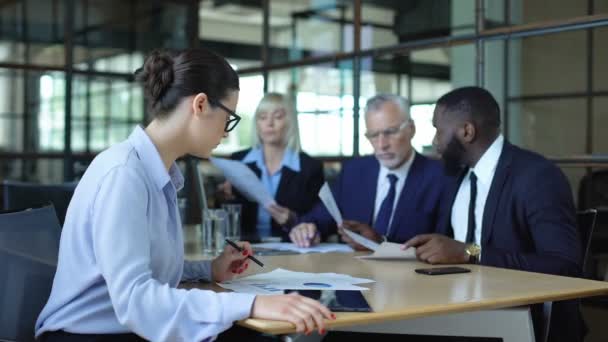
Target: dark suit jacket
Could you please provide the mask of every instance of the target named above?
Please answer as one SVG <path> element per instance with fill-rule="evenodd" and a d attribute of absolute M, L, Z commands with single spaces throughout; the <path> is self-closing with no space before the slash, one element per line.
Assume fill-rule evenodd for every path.
<path fill-rule="evenodd" d="M 536 272 L 578 277 L 581 273 L 581 252 L 580 241 L 576 227 L 576 213 L 569 184 L 560 169 L 540 155 L 514 146 L 505 140 L 503 148 L 486 202 L 482 222 L 481 263 L 485 265 Z M 578 341 L 581 327 L 577 302 L 559 302 L 554 305 L 550 341 Z M 459 178 L 454 178 L 446 190 L 442 206 L 438 232 L 453 236 L 451 221 L 451 209 L 461 182 L 466 173 L 465 169 Z"/>
<path fill-rule="evenodd" d="M 286 207 L 295 212 L 298 216 L 303 214 L 310 210 L 318 200 L 318 193 L 324 182 L 323 164 L 319 161 L 311 157 L 303 152 L 299 152 L 300 164 L 300 172 L 296 172 L 284 166 L 281 171 L 282 174 L 275 198 L 275 201 L 280 205 Z M 257 240 L 256 227 L 258 212 L 258 204 L 248 200 L 235 190 L 236 199 L 236 203 L 242 203 L 242 234 L 250 240 Z M 285 240 L 289 239 L 287 233 L 272 219 L 272 235 L 281 237 Z M 250 150 L 249 149 L 232 154 L 231 158 L 235 160 L 243 160 Z M 257 167 L 255 163 L 245 163 L 258 177 L 261 177 L 261 170 Z"/>
<path fill-rule="evenodd" d="M 433 232 L 437 223 L 437 218 L 439 210 L 439 202 L 444 182 L 443 170 L 439 162 L 416 153 L 394 212 L 388 241 L 403 242 L 418 234 Z M 352 159 L 344 163 L 341 173 L 331 187 L 332 191 L 342 215 L 345 220 L 353 220 L 372 225 L 379 170 L 380 166 L 375 156 L 366 156 Z M 298 222 L 308 222 L 315 223 L 324 236 L 336 232 L 336 224 L 323 204 L 320 202 L 312 211 L 300 218 Z"/>

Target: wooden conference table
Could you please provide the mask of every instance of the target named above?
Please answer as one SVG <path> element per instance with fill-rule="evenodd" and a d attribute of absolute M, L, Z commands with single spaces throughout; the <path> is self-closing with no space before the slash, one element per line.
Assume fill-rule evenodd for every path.
<path fill-rule="evenodd" d="M 413 269 L 430 266 L 416 261 L 384 261 L 356 259 L 352 253 L 329 253 L 298 255 L 260 256 L 266 267 L 262 268 L 252 263 L 244 276 L 262 272 L 268 272 L 278 268 L 307 272 L 334 272 L 372 279 L 377 282 L 362 285 L 371 290 L 362 292 L 373 309 L 373 313 L 336 313 L 337 319 L 328 323 L 328 330 L 342 331 L 436 335 L 493 337 L 502 337 L 504 341 L 534 341 L 534 334 L 528 305 L 538 303 L 608 294 L 608 283 L 474 265 L 464 266 L 471 269 L 471 273 L 431 276 L 416 274 Z M 295 328 L 291 323 L 256 319 L 245 319 L 238 324 L 267 334 L 295 334 Z M 186 287 L 227 291 L 214 284 L 191 284 Z"/>

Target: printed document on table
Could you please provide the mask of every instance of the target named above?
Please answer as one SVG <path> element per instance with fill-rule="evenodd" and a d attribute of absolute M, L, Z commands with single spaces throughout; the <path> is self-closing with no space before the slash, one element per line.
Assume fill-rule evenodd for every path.
<path fill-rule="evenodd" d="M 401 249 L 401 244 L 394 243 L 390 242 L 383 242 L 374 252 L 373 254 L 362 256 L 357 257 L 363 259 L 383 259 L 387 260 L 391 259 L 408 260 L 416 260 L 416 250 L 413 246 L 405 250 Z"/>
<path fill-rule="evenodd" d="M 322 243 L 314 246 L 308 247 L 299 247 L 293 243 L 277 242 L 272 242 L 268 243 L 261 243 L 251 245 L 255 248 L 262 248 L 275 250 L 286 251 L 294 252 L 302 254 L 309 253 L 320 253 L 339 252 L 343 253 L 354 252 L 354 250 L 349 246 L 345 244 L 339 243 Z"/>
<path fill-rule="evenodd" d="M 375 282 L 369 279 L 353 277 L 345 274 L 331 273 L 311 273 L 291 271 L 279 268 L 269 272 L 223 282 L 217 284 L 224 288 L 239 292 L 258 294 L 279 294 L 286 290 L 359 290 L 361 291 L 368 290 L 368 288 L 356 285 Z"/>
<path fill-rule="evenodd" d="M 252 170 L 243 163 L 239 161 L 232 160 L 221 158 L 210 158 L 211 162 L 222 171 L 227 180 L 243 194 L 247 198 L 260 204 L 266 208 L 275 202 L 272 196 Z"/>
<path fill-rule="evenodd" d="M 342 216 L 336 203 L 330 188 L 326 181 L 321 188 L 318 195 L 322 202 L 325 206 L 332 217 L 336 222 L 338 227 L 342 226 L 343 221 Z"/>

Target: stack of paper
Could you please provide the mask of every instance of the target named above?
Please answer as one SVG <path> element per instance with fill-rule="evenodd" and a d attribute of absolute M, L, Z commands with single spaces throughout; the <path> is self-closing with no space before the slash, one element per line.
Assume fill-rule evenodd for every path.
<path fill-rule="evenodd" d="M 307 253 L 318 253 L 339 252 L 346 253 L 355 251 L 351 247 L 345 244 L 335 243 L 322 243 L 314 246 L 308 247 L 299 247 L 293 243 L 272 242 L 270 243 L 262 243 L 253 245 L 254 248 L 262 248 L 274 250 L 284 251 L 288 251 L 302 254 Z"/>
<path fill-rule="evenodd" d="M 356 284 L 371 283 L 375 281 L 369 279 L 353 277 L 349 275 L 333 273 L 315 273 L 295 272 L 279 268 L 271 272 L 259 274 L 230 281 L 227 281 L 217 284 L 222 287 L 237 292 L 259 294 L 279 294 L 286 290 L 368 290 L 367 288 L 359 286 Z"/>

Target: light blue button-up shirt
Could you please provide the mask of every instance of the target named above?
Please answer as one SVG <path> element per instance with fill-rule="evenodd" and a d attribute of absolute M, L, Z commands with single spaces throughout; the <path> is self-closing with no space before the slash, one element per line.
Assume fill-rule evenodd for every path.
<path fill-rule="evenodd" d="M 69 206 L 61 237 L 58 264 L 50 297 L 36 323 L 36 337 L 47 331 L 63 330 L 72 333 L 93 334 L 133 332 L 149 340 L 158 341 L 199 341 L 209 339 L 230 327 L 234 321 L 250 316 L 254 296 L 249 294 L 217 293 L 210 291 L 177 289 L 180 280 L 211 279 L 211 262 L 184 262 L 183 235 L 176 200 L 177 191 L 183 186 L 183 178 L 176 164 L 167 171 L 157 150 L 143 129 L 138 126 L 127 140 L 108 149 L 95 158 L 80 181 Z"/>
<path fill-rule="evenodd" d="M 287 167 L 296 172 L 300 172 L 300 161 L 299 154 L 288 148 L 285 149 L 281 165 L 278 171 L 271 175 L 269 173 L 265 163 L 262 149 L 258 147 L 252 148 L 242 161 L 245 163 L 255 163 L 261 172 L 261 181 L 273 197 L 276 198 L 276 193 L 278 189 L 282 175 L 282 168 Z M 272 235 L 271 214 L 262 206 L 258 206 L 258 212 L 256 225 L 257 231 L 259 237 L 267 237 Z"/>

